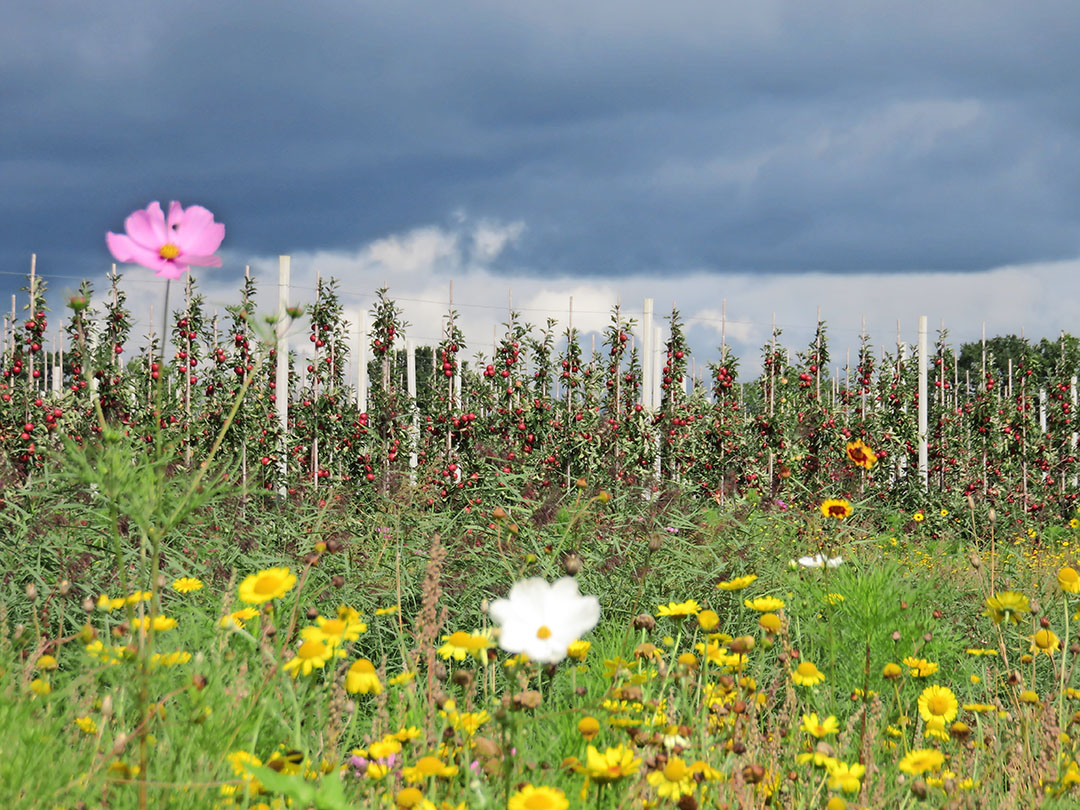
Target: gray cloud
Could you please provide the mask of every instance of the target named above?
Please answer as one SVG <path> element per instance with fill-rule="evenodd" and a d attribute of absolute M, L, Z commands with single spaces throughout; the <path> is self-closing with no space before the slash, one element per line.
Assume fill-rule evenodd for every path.
<path fill-rule="evenodd" d="M 628 274 L 963 271 L 1075 257 L 1080 209 L 1080 125 L 1076 112 L 1080 8 L 1068 2 L 824 3 L 416 3 L 343 2 L 227 4 L 199 0 L 159 6 L 125 0 L 92 6 L 55 1 L 13 5 L 0 40 L 0 270 L 23 273 L 34 250 L 44 272 L 100 275 L 109 262 L 102 235 L 151 199 L 205 203 L 228 225 L 227 246 L 234 256 L 327 250 L 354 251 L 383 236 L 454 221 L 455 212 L 528 226 L 490 268 L 496 274 L 616 277 Z"/>

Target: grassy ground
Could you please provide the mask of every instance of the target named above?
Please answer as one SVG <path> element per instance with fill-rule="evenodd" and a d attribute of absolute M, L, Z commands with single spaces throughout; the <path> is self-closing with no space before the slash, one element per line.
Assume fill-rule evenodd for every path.
<path fill-rule="evenodd" d="M 1076 806 L 1076 636 L 1079 581 L 1058 571 L 1074 563 L 1075 529 L 1064 525 L 1037 537 L 984 511 L 927 510 L 920 519 L 876 512 L 857 503 L 846 520 L 825 518 L 814 502 L 780 509 L 745 500 L 721 508 L 670 491 L 645 501 L 637 490 L 609 496 L 586 485 L 558 500 L 529 502 L 511 490 L 466 514 L 432 514 L 402 493 L 375 509 L 338 492 L 307 499 L 238 501 L 225 486 L 152 470 L 110 471 L 107 458 L 68 478 L 54 479 L 7 501 L 4 529 L 0 645 L 0 787 L 9 807 L 510 807 L 514 810 L 572 807 L 987 807 Z M 601 603 L 601 621 L 561 663 L 541 666 L 501 651 L 485 608 L 526 576 L 553 580 L 570 572 Z M 836 568 L 805 568 L 793 560 L 818 553 L 844 559 Z"/>

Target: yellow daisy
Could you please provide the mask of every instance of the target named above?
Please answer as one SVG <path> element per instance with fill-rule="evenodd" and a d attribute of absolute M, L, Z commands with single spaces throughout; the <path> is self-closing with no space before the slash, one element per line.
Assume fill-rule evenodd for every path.
<path fill-rule="evenodd" d="M 800 686 L 814 686 L 825 681 L 825 675 L 819 671 L 815 664 L 808 661 L 803 661 L 792 671 L 791 676 L 794 683 Z"/>
<path fill-rule="evenodd" d="M 740 590 L 752 584 L 758 577 L 754 574 L 749 574 L 729 580 L 717 583 L 716 587 L 723 590 L 732 591 Z"/>
<path fill-rule="evenodd" d="M 287 567 L 277 567 L 260 571 L 245 578 L 239 586 L 239 597 L 241 601 L 250 604 L 261 604 L 284 596 L 295 584 L 297 579 Z"/>
<path fill-rule="evenodd" d="M 744 600 L 744 606 L 753 610 L 763 613 L 767 613 L 782 609 L 785 604 L 783 600 L 775 597 L 761 597 L 751 600 Z"/>
<path fill-rule="evenodd" d="M 918 700 L 918 706 L 920 714 L 924 720 L 928 722 L 933 718 L 937 718 L 944 724 L 952 721 L 956 718 L 958 707 L 958 702 L 955 695 L 949 688 L 936 685 L 932 685 L 923 690 Z"/>
<path fill-rule="evenodd" d="M 295 656 L 284 665 L 284 670 L 296 677 L 300 674 L 309 675 L 314 668 L 322 668 L 333 654 L 332 647 L 319 641 L 308 640 L 301 644 Z"/>
<path fill-rule="evenodd" d="M 189 577 L 181 577 L 174 581 L 170 586 L 179 593 L 184 594 L 199 590 L 203 587 L 203 582 L 197 578 Z"/>

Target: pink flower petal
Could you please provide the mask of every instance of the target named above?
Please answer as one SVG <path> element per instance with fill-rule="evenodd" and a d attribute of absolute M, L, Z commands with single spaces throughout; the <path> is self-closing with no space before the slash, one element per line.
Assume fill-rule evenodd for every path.
<path fill-rule="evenodd" d="M 184 210 L 181 204 L 177 201 L 171 201 L 166 223 L 167 227 L 167 232 L 171 235 L 183 220 L 184 214 Z"/>
<path fill-rule="evenodd" d="M 186 265 L 176 264 L 177 263 L 164 262 L 164 266 L 157 270 L 156 275 L 162 277 L 172 280 L 179 278 L 189 269 Z"/>
<path fill-rule="evenodd" d="M 138 210 L 132 213 L 125 221 L 125 229 L 127 233 L 135 242 L 144 247 L 156 250 L 168 241 L 165 219 L 159 203 L 155 201 L 144 210 Z"/>
<path fill-rule="evenodd" d="M 176 261 L 182 261 L 188 265 L 216 267 L 222 266 L 222 261 L 220 257 L 216 255 L 188 255 L 182 252 Z"/>
<path fill-rule="evenodd" d="M 182 254 L 189 254 L 207 257 L 218 249 L 225 235 L 225 228 L 223 224 L 215 223 L 211 212 L 203 206 L 189 206 L 183 213 L 183 217 L 170 231 L 171 241 L 178 245 Z"/>
<path fill-rule="evenodd" d="M 131 262 L 157 271 L 169 262 L 161 258 L 155 249 L 144 247 L 126 235 L 115 234 L 110 232 L 106 236 L 107 245 L 117 262 Z"/>

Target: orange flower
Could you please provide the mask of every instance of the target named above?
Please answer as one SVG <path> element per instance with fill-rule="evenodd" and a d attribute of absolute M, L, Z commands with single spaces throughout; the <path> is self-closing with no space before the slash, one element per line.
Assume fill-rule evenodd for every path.
<path fill-rule="evenodd" d="M 857 439 L 853 442 L 847 443 L 846 448 L 846 452 L 849 460 L 857 466 L 869 470 L 877 463 L 877 456 L 872 449 L 863 443 L 861 439 Z"/>

